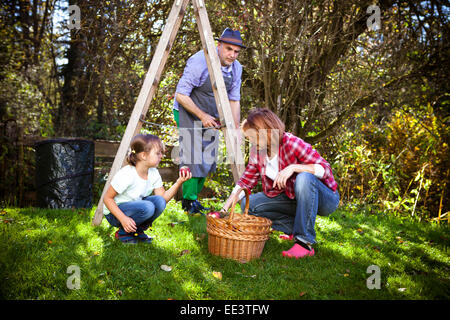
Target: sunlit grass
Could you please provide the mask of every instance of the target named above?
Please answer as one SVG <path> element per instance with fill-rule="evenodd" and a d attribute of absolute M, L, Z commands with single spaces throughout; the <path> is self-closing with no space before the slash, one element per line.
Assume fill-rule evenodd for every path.
<path fill-rule="evenodd" d="M 6 208 L 6 214 L 0 216 L 0 271 L 2 284 L 0 296 L 6 299 L 277 299 L 448 299 L 450 277 L 448 247 L 449 227 L 445 225 L 420 223 L 393 217 L 385 213 L 363 214 L 356 210 L 341 209 L 328 217 L 318 217 L 316 223 L 317 241 L 316 256 L 299 260 L 282 258 L 281 252 L 290 248 L 293 242 L 279 240 L 277 231 L 267 240 L 262 257 L 245 264 L 210 255 L 208 251 L 205 217 L 189 217 L 182 212 L 180 203 L 171 201 L 163 214 L 148 233 L 155 237 L 153 244 L 124 245 L 114 238 L 115 229 L 104 220 L 98 228 L 91 225 L 94 209 L 55 210 L 31 208 Z M 378 265 L 381 271 L 381 289 L 368 290 L 366 281 L 369 276 L 366 269 L 371 265 Z M 72 264 L 80 267 L 81 286 L 79 290 L 70 290 L 66 283 L 69 276 L 66 269 Z M 171 266 L 173 271 L 167 272 L 160 269 L 163 264 Z M 221 280 L 213 273 L 221 273 Z"/>

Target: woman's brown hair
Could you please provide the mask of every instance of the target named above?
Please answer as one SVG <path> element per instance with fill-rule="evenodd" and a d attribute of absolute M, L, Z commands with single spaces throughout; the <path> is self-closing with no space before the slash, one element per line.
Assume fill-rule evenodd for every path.
<path fill-rule="evenodd" d="M 138 153 L 143 152 L 150 152 L 153 148 L 157 147 L 164 151 L 164 146 L 160 138 L 154 135 L 150 134 L 139 134 L 132 138 L 130 145 L 131 151 L 129 155 L 128 155 L 126 159 L 129 164 L 135 166 L 138 161 Z"/>
<path fill-rule="evenodd" d="M 250 111 L 245 122 L 243 124 L 243 129 L 246 130 L 249 128 L 256 129 L 274 129 L 279 130 L 281 137 L 285 130 L 285 125 L 277 115 L 272 111 L 266 108 L 255 108 Z"/>
<path fill-rule="evenodd" d="M 275 113 L 270 110 L 266 108 L 255 108 L 250 111 L 246 119 L 242 124 L 242 130 L 254 129 L 259 132 L 267 130 L 266 133 L 270 144 L 270 139 L 273 138 L 278 140 L 278 142 L 281 142 L 283 135 L 285 131 L 285 125 L 281 120 Z"/>

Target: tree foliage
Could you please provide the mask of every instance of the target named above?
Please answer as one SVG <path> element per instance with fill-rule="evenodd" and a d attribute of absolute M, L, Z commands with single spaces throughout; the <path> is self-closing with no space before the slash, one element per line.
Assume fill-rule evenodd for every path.
<path fill-rule="evenodd" d="M 408 207 L 407 212 L 420 212 L 419 208 L 434 213 L 448 211 L 448 204 L 441 205 L 448 179 L 449 109 L 448 77 L 449 61 L 449 5 L 440 0 L 416 1 L 381 0 L 377 1 L 285 0 L 247 0 L 225 1 L 206 1 L 211 27 L 217 38 L 225 27 L 240 29 L 247 47 L 238 58 L 244 67 L 242 94 L 242 118 L 252 107 L 267 107 L 273 110 L 285 121 L 287 129 L 314 145 L 335 166 L 342 193 L 350 200 L 358 198 L 383 204 L 390 208 Z M 1 82 L 0 113 L 2 120 L 15 119 L 26 134 L 49 136 L 74 136 L 120 140 L 134 105 L 173 1 L 65 0 L 4 0 L 0 9 L 0 78 Z M 202 48 L 193 11 L 189 5 L 172 49 L 156 96 L 146 117 L 149 121 L 172 125 L 171 109 L 175 87 L 188 57 Z M 68 5 L 77 4 L 81 10 L 81 29 L 68 28 Z M 374 12 L 366 11 L 371 4 L 379 7 L 381 26 L 375 29 L 369 28 L 368 20 Z"/>

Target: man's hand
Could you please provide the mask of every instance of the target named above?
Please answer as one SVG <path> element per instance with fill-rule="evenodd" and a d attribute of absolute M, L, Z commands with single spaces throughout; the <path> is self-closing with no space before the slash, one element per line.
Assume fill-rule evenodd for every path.
<path fill-rule="evenodd" d="M 215 120 L 215 118 L 198 108 L 190 97 L 179 93 L 177 93 L 177 102 L 181 104 L 184 108 L 186 110 L 190 113 L 198 117 L 201 121 L 204 127 L 209 127 L 218 126 L 218 124 Z"/>
<path fill-rule="evenodd" d="M 216 121 L 216 119 L 210 115 L 204 112 L 200 118 L 204 127 L 214 127 L 219 125 Z"/>

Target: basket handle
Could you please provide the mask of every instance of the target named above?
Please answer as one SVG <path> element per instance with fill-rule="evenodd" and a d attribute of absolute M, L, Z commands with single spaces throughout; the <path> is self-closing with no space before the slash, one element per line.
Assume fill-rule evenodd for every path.
<path fill-rule="evenodd" d="M 246 199 L 246 203 L 244 213 L 244 215 L 248 215 L 249 205 L 249 197 L 250 191 L 246 188 L 239 188 L 237 192 L 236 192 L 231 206 L 231 210 L 228 222 L 230 222 L 233 220 L 234 216 L 234 211 L 236 203 L 239 201 L 239 195 L 243 190 L 245 193 Z"/>

